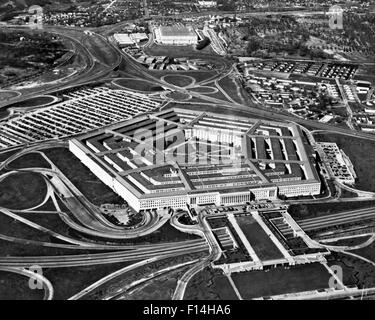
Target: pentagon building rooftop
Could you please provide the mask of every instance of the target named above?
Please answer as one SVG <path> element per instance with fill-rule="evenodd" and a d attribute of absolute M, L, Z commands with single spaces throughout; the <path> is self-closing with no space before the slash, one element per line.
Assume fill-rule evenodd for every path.
<path fill-rule="evenodd" d="M 321 185 L 314 163 L 313 150 L 299 127 L 292 123 L 284 123 L 179 109 L 172 109 L 161 112 L 137 117 L 71 140 L 69 144 L 70 150 L 95 174 L 137 210 L 168 207 L 183 208 L 188 204 L 192 206 L 209 204 L 226 205 L 245 203 L 254 199 L 275 199 L 280 195 L 291 197 L 305 195 L 316 195 L 320 193 Z"/>

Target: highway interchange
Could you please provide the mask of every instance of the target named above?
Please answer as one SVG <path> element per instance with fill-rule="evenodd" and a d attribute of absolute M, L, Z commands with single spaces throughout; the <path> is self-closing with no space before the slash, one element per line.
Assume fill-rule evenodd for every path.
<path fill-rule="evenodd" d="M 85 249 L 96 250 L 103 250 L 107 252 L 84 254 L 74 254 L 55 256 L 16 256 L 0 257 L 0 270 L 19 273 L 25 276 L 33 276 L 27 269 L 31 264 L 47 268 L 70 267 L 105 264 L 132 261 L 136 263 L 104 278 L 82 292 L 72 297 L 72 299 L 81 298 L 87 293 L 115 277 L 159 259 L 198 252 L 209 252 L 204 259 L 192 262 L 192 266 L 179 280 L 172 299 L 183 299 L 188 283 L 195 275 L 220 257 L 221 250 L 202 212 L 198 216 L 198 225 L 186 226 L 179 224 L 176 215 L 172 217 L 171 224 L 182 231 L 199 235 L 202 239 L 167 243 L 132 245 L 119 245 L 98 243 L 76 239 L 55 232 L 30 221 L 20 216 L 13 210 L 0 207 L 0 212 L 40 231 L 49 234 L 64 243 L 46 243 L 4 235 L 0 235 L 0 239 L 20 243 L 79 250 Z M 217 82 L 230 75 L 237 76 L 234 66 L 228 64 L 222 73 L 198 84 L 203 86 L 213 82 L 228 100 L 218 99 L 174 85 L 151 75 L 141 66 L 101 35 L 94 32 L 89 36 L 81 31 L 72 28 L 54 27 L 47 27 L 46 31 L 57 34 L 70 40 L 74 45 L 76 53 L 84 57 L 85 67 L 77 73 L 61 81 L 45 85 L 31 92 L 27 92 L 5 104 L 0 104 L 0 108 L 15 102 L 23 101 L 40 94 L 46 94 L 109 78 L 112 71 L 123 64 L 135 71 L 139 77 L 159 85 L 168 90 L 184 93 L 201 100 L 208 105 L 219 106 L 232 112 L 238 112 L 255 117 L 265 117 L 276 120 L 291 121 L 319 130 L 367 139 L 375 141 L 375 136 L 373 135 L 293 117 L 287 114 L 274 112 L 255 104 L 242 104 L 234 101 Z M 44 176 L 52 191 L 67 207 L 74 218 L 62 211 L 56 211 L 64 222 L 77 231 L 96 237 L 119 239 L 131 239 L 152 233 L 162 227 L 171 218 L 166 215 L 145 217 L 142 227 L 126 231 L 108 222 L 100 213 L 63 174 L 60 170 L 51 163 L 51 169 L 41 168 L 25 168 L 20 171 L 34 172 Z M 373 218 L 375 214 L 375 208 L 348 211 L 333 215 L 298 221 L 299 225 L 306 231 Z M 0 170 L 7 169 L 10 162 L 25 154 L 64 144 L 64 142 L 52 141 L 27 146 L 0 164 Z M 41 276 L 37 279 L 42 280 L 45 291 L 45 299 L 53 299 L 53 288 L 49 280 Z M 10 175 L 15 174 L 18 170 L 14 170 L 0 176 L 0 181 Z M 374 236 L 365 242 L 367 246 L 374 241 Z M 336 247 L 327 245 L 331 250 Z M 113 29 L 104 31 L 110 33 Z"/>

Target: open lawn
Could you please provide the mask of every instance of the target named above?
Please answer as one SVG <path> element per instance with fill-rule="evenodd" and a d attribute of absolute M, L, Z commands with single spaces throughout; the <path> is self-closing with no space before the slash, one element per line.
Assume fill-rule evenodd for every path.
<path fill-rule="evenodd" d="M 121 290 L 121 296 L 126 295 L 126 290 L 123 289 L 136 281 L 144 278 L 160 270 L 202 257 L 202 253 L 198 253 L 194 254 L 190 254 L 173 257 L 160 260 L 135 269 L 128 272 L 113 279 L 101 286 L 96 289 L 83 298 L 86 300 L 99 300 L 103 299 L 108 296 L 112 297 L 117 295 Z"/>
<path fill-rule="evenodd" d="M 371 236 L 353 236 L 353 237 L 342 239 L 336 241 L 330 242 L 322 242 L 325 244 L 336 246 L 354 246 L 359 245 L 367 241 L 370 237 Z M 368 246 L 371 247 L 371 246 L 372 245 Z"/>
<path fill-rule="evenodd" d="M 133 300 L 171 300 L 173 296 L 179 278 L 187 271 L 192 267 L 190 264 L 189 266 L 178 269 L 164 274 L 151 280 L 140 286 L 134 289 L 134 293 L 132 290 L 128 293 L 130 294 L 125 295 L 126 299 Z"/>
<path fill-rule="evenodd" d="M 251 299 L 259 297 L 263 297 L 288 293 L 300 292 L 318 289 L 328 288 L 330 276 L 326 268 L 318 263 L 313 263 L 304 265 L 294 266 L 289 269 L 280 268 L 272 269 L 266 272 L 264 271 L 257 271 L 234 273 L 232 274 L 232 278 L 238 289 L 243 299 Z"/>
<path fill-rule="evenodd" d="M 30 240 L 40 241 L 44 241 L 49 242 L 51 237 L 45 233 L 36 229 L 26 225 L 23 223 L 13 219 L 1 212 L 0 215 L 0 234 L 13 237 Z M 28 252 L 28 246 L 25 246 L 24 250 L 18 251 L 9 251 L 4 247 L 10 247 L 8 249 L 13 249 L 9 246 L 12 244 L 4 240 L 1 244 L 1 254 L 4 255 L 8 254 L 13 255 L 20 255 Z"/>
<path fill-rule="evenodd" d="M 351 251 L 350 252 L 357 254 L 366 258 L 370 260 L 375 262 L 375 244 L 374 242 L 370 244 L 370 245 L 360 249 Z M 366 237 L 362 237 L 362 239 L 365 239 L 362 241 L 363 243 L 366 239 Z"/>
<path fill-rule="evenodd" d="M 16 97 L 19 96 L 19 93 L 15 91 L 10 91 L 4 90 L 6 91 L 0 90 L 0 102 L 4 102 L 5 101 Z"/>
<path fill-rule="evenodd" d="M 109 274 L 134 263 L 133 261 L 131 262 L 126 262 L 111 264 L 97 265 L 80 267 L 58 268 L 43 269 L 43 273 L 51 282 L 54 288 L 54 300 L 65 300 L 97 281 Z"/>
<path fill-rule="evenodd" d="M 211 268 L 207 268 L 195 275 L 190 281 L 187 286 L 184 298 L 186 300 L 236 300 L 238 299 L 229 281 L 226 276 L 219 271 L 215 271 Z"/>
<path fill-rule="evenodd" d="M 125 89 L 129 89 L 138 91 L 149 92 L 153 92 L 164 91 L 164 90 L 161 86 L 157 85 L 154 83 L 143 80 L 138 79 L 126 78 L 122 78 L 120 79 L 114 80 L 114 82 L 113 83 Z"/>
<path fill-rule="evenodd" d="M 9 272 L 0 271 L 0 300 L 42 300 L 44 296 L 44 290 L 34 289 L 36 290 L 30 289 L 29 284 L 29 277 Z"/>
<path fill-rule="evenodd" d="M 105 243 L 133 245 L 140 244 L 150 244 L 157 243 L 181 241 L 199 239 L 200 237 L 192 234 L 184 233 L 171 226 L 169 222 L 166 222 L 162 227 L 148 235 L 126 240 L 119 240 L 100 238 L 101 239 L 95 238 L 90 238 L 91 240 L 95 240 L 95 242 L 105 241 Z M 86 235 L 81 235 L 88 239 L 90 237 Z"/>
<path fill-rule="evenodd" d="M 183 93 L 175 91 L 176 92 L 171 92 L 165 95 L 168 98 L 179 101 L 185 101 L 190 99 L 191 97 L 190 95 Z"/>
<path fill-rule="evenodd" d="M 213 70 L 205 71 L 207 70 L 201 70 L 197 71 L 183 71 L 183 73 L 182 73 L 179 71 L 182 75 L 189 76 L 195 79 L 197 83 L 204 81 L 208 81 L 213 78 L 217 76 L 218 76 L 218 72 Z M 173 75 L 172 73 L 168 73 L 168 74 L 172 74 Z"/>
<path fill-rule="evenodd" d="M 123 204 L 124 200 L 111 189 L 102 182 L 66 148 L 51 148 L 53 149 L 44 150 L 44 152 L 48 157 L 66 176 L 83 194 L 86 198 L 94 204 L 99 205 L 107 203 Z"/>
<path fill-rule="evenodd" d="M 375 192 L 375 170 L 373 170 L 375 162 L 375 141 L 372 141 L 343 135 L 326 133 L 324 134 L 320 134 L 314 135 L 317 141 L 334 142 L 343 150 L 353 163 L 355 171 L 358 177 L 358 180 L 355 185 L 356 188 L 362 190 Z"/>
<path fill-rule="evenodd" d="M 203 87 L 198 87 L 190 89 L 189 90 L 193 92 L 204 94 L 212 94 L 217 92 L 217 89 L 213 87 L 207 86 L 201 86 Z"/>
<path fill-rule="evenodd" d="M 33 152 L 22 156 L 11 162 L 8 166 L 9 169 L 35 168 L 36 167 L 39 168 L 51 168 L 50 164 L 45 160 L 41 154 Z"/>
<path fill-rule="evenodd" d="M 193 84 L 194 80 L 190 76 L 180 75 L 167 75 L 163 77 L 164 81 L 165 81 L 173 85 L 181 87 L 185 87 L 190 85 Z"/>
<path fill-rule="evenodd" d="M 31 208 L 41 203 L 45 197 L 47 189 L 46 183 L 43 177 L 37 173 L 27 172 L 17 172 L 6 177 L 0 184 L 0 206 L 10 209 L 24 209 Z"/>
<path fill-rule="evenodd" d="M 240 217 L 236 217 L 237 222 L 248 240 L 250 244 L 258 256 L 262 260 L 269 260 L 283 258 L 283 256 L 271 239 L 253 217 L 249 216 L 242 216 Z"/>
<path fill-rule="evenodd" d="M 369 288 L 375 286 L 375 267 L 371 265 L 371 264 L 357 258 L 341 253 L 333 252 L 328 261 L 329 266 L 340 266 L 342 269 L 342 275 L 343 283 L 348 286 L 356 286 L 359 288 Z"/>
<path fill-rule="evenodd" d="M 40 96 L 33 98 L 10 105 L 9 107 L 16 108 L 25 108 L 32 107 L 43 106 L 51 103 L 55 100 L 54 97 L 50 96 Z"/>
<path fill-rule="evenodd" d="M 227 76 L 219 81 L 218 83 L 224 90 L 235 102 L 239 103 L 243 103 L 243 99 L 242 101 L 240 94 L 241 95 L 240 90 L 237 86 L 234 79 L 231 79 L 231 78 Z"/>
<path fill-rule="evenodd" d="M 13 150 L 11 151 L 0 153 L 0 160 L 1 162 L 4 161 L 17 152 L 19 151 L 17 150 Z"/>

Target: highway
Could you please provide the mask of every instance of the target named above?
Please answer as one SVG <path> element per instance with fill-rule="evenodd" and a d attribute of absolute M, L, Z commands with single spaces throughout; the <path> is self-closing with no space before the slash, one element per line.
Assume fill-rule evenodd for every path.
<path fill-rule="evenodd" d="M 59 215 L 64 222 L 72 228 L 78 231 L 92 236 L 111 239 L 129 239 L 147 235 L 155 231 L 161 227 L 170 219 L 170 215 L 166 212 L 158 211 L 159 212 L 147 211 L 144 214 L 144 218 L 141 224 L 133 228 L 129 228 L 112 224 L 105 218 L 98 208 L 91 203 L 70 181 L 58 168 L 52 161 L 48 160 L 52 169 L 42 168 L 34 168 L 20 169 L 13 172 L 32 172 L 40 174 L 44 176 L 46 182 L 50 185 L 61 200 L 67 207 L 75 219 L 72 218 L 69 214 L 62 212 Z M 27 149 L 24 149 L 8 158 L 7 160 L 0 164 L 0 169 L 4 169 L 13 170 L 8 167 L 11 162 L 31 151 L 36 151 L 41 149 L 38 145 Z M 1 176 L 0 180 L 4 179 L 5 176 Z M 12 174 L 12 171 L 6 174 Z M 46 147 L 46 145 L 41 146 Z"/>
<path fill-rule="evenodd" d="M 14 103 L 23 101 L 39 95 L 51 94 L 55 92 L 100 80 L 104 78 L 117 67 L 121 64 L 122 58 L 111 44 L 98 34 L 87 35 L 83 33 L 83 30 L 54 26 L 45 26 L 44 31 L 58 35 L 71 41 L 76 51 L 81 55 L 84 60 L 84 67 L 76 74 L 63 80 L 57 80 L 50 83 L 46 83 L 42 86 L 26 91 L 19 97 L 9 100 L 5 103 L 0 103 L 0 109 Z M 24 29 L 17 26 L 9 27 L 13 30 Z"/>
<path fill-rule="evenodd" d="M 332 227 L 338 225 L 356 222 L 362 222 L 366 220 L 371 220 L 375 218 L 375 207 L 370 207 L 372 208 L 367 208 L 363 209 L 347 211 L 335 214 L 327 215 L 319 217 L 300 220 L 296 221 L 304 231 L 309 231 L 328 227 Z"/>
<path fill-rule="evenodd" d="M 101 253 L 89 254 L 50 256 L 16 256 L 0 257 L 0 266 L 8 267 L 21 268 L 29 267 L 35 265 L 45 268 L 73 267 L 80 266 L 96 265 L 131 261 L 144 260 L 145 257 L 150 258 L 167 255 L 176 256 L 193 253 L 207 251 L 208 249 L 207 243 L 202 239 L 201 242 L 197 244 L 185 245 L 186 244 L 154 249 L 140 249 L 135 251 L 131 250 L 127 251 L 121 251 Z"/>
<path fill-rule="evenodd" d="M 195 265 L 190 269 L 179 279 L 173 295 L 172 300 L 183 300 L 188 283 L 197 273 L 201 271 L 205 268 L 209 266 L 220 257 L 222 252 L 220 247 L 216 240 L 214 235 L 204 215 L 204 211 L 203 210 L 198 213 L 198 219 L 199 225 L 204 233 L 209 246 L 210 251 L 208 256 L 200 262 Z"/>
<path fill-rule="evenodd" d="M 54 295 L 54 290 L 52 285 L 48 279 L 46 278 L 41 274 L 22 268 L 17 268 L 6 266 L 0 266 L 0 271 L 14 273 L 24 276 L 41 283 L 43 287 L 45 293 L 44 298 L 44 300 L 52 300 Z"/>

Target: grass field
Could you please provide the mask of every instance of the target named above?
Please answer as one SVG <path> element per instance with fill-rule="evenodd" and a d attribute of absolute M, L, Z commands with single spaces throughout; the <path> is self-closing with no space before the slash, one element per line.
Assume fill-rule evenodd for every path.
<path fill-rule="evenodd" d="M 117 293 L 124 288 L 129 285 L 136 281 L 146 277 L 160 270 L 182 263 L 189 261 L 202 257 L 202 253 L 196 253 L 194 254 L 189 254 L 160 260 L 135 269 L 124 274 L 111 280 L 105 284 L 99 287 L 85 297 L 85 300 L 102 300 L 107 296 L 112 295 Z M 126 290 L 121 294 L 125 294 L 126 298 Z"/>
<path fill-rule="evenodd" d="M 216 88 L 215 88 L 208 86 L 201 86 L 203 87 L 198 87 L 190 89 L 189 90 L 193 92 L 205 94 L 211 94 L 216 93 Z"/>
<path fill-rule="evenodd" d="M 232 278 L 238 289 L 243 299 L 250 299 L 287 293 L 299 292 L 325 288 L 329 288 L 329 280 L 330 276 L 328 272 L 323 266 L 318 263 L 312 263 L 314 264 L 301 265 L 292 267 L 289 269 L 280 268 L 272 269 L 266 272 L 262 271 L 256 271 L 236 273 L 232 274 Z"/>
<path fill-rule="evenodd" d="M 193 79 L 190 78 L 190 76 L 180 75 L 166 75 L 163 79 L 167 82 L 176 86 L 183 87 L 185 87 L 190 85 L 193 83 Z"/>
<path fill-rule="evenodd" d="M 170 98 L 179 101 L 185 101 L 190 99 L 191 97 L 190 95 L 183 93 L 175 91 L 176 92 L 171 92 L 167 94 L 166 95 L 167 98 Z"/>
<path fill-rule="evenodd" d="M 130 291 L 125 297 L 130 300 L 171 300 L 174 292 L 177 285 L 178 280 L 188 269 L 192 267 L 190 264 L 189 266 L 172 271 L 162 275 L 150 281 L 145 284 L 135 288 L 134 292 Z"/>
<path fill-rule="evenodd" d="M 7 176 L 0 184 L 0 206 L 10 209 L 25 209 L 33 207 L 41 203 L 46 195 L 47 187 L 43 177 L 37 173 L 27 172 L 20 172 Z"/>
<path fill-rule="evenodd" d="M 153 92 L 164 91 L 164 89 L 160 86 L 148 81 L 138 79 L 126 78 L 121 78 L 123 79 L 118 79 L 114 81 L 115 84 L 126 89 L 129 89 L 138 91 L 149 92 Z"/>
<path fill-rule="evenodd" d="M 323 243 L 331 245 L 336 246 L 355 246 L 363 243 L 367 241 L 370 237 L 371 236 L 352 236 L 354 237 L 343 239 L 342 239 L 332 242 L 325 242 Z M 371 248 L 371 245 L 370 246 Z"/>
<path fill-rule="evenodd" d="M 30 289 L 29 284 L 29 278 L 25 276 L 16 274 L 9 272 L 0 271 L 0 300 L 42 300 L 44 296 L 44 290 L 40 290 L 36 289 L 34 290 Z"/>
<path fill-rule="evenodd" d="M 19 93 L 14 91 L 10 91 L 4 90 L 6 91 L 0 90 L 0 102 L 2 102 L 9 99 L 19 96 Z"/>
<path fill-rule="evenodd" d="M 30 153 L 25 155 L 24 155 L 11 162 L 8 166 L 9 169 L 33 168 L 37 167 L 42 168 L 51 168 L 50 164 L 43 158 L 41 154 L 37 153 Z"/>
<path fill-rule="evenodd" d="M 256 221 L 253 217 L 249 216 L 244 216 L 240 217 L 235 217 L 241 229 L 259 258 L 262 260 L 269 260 L 283 258 L 282 254 L 263 229 Z"/>
<path fill-rule="evenodd" d="M 18 150 L 13 151 L 15 150 L 11 151 L 5 152 L 4 153 L 0 153 L 0 160 L 1 162 L 6 160 L 11 156 L 17 152 Z"/>
<path fill-rule="evenodd" d="M 317 141 L 334 142 L 343 150 L 353 163 L 355 171 L 358 177 L 358 181 L 356 182 L 355 187 L 361 190 L 370 191 L 375 192 L 375 170 L 373 170 L 374 165 L 375 153 L 375 141 L 373 141 L 336 134 L 318 134 L 314 136 Z"/>
<path fill-rule="evenodd" d="M 202 70 L 198 70 L 200 71 L 183 71 L 182 75 L 189 76 L 195 79 L 197 83 L 204 81 L 210 80 L 212 78 L 218 75 L 218 72 L 216 71 L 211 71 L 213 70 L 208 71 Z M 168 72 L 164 72 L 164 75 L 175 75 L 175 74 Z"/>
<path fill-rule="evenodd" d="M 48 157 L 66 176 L 83 194 L 86 198 L 94 204 L 98 205 L 109 203 L 121 204 L 125 201 L 111 189 L 102 182 L 66 148 L 53 148 L 43 151 Z"/>
<path fill-rule="evenodd" d="M 207 268 L 195 275 L 190 281 L 187 286 L 184 298 L 186 300 L 236 300 L 238 299 L 228 279 L 221 272 L 212 270 L 211 268 Z"/>
<path fill-rule="evenodd" d="M 227 76 L 219 81 L 218 83 L 233 100 L 238 103 L 244 103 L 238 94 L 238 89 L 235 83 L 235 80 L 230 78 Z"/>
<path fill-rule="evenodd" d="M 370 244 L 370 245 L 360 249 L 351 251 L 350 252 L 357 254 L 366 258 L 370 260 L 375 262 L 375 246 L 374 242 Z M 364 239 L 365 239 L 365 237 L 361 237 Z"/>
<path fill-rule="evenodd" d="M 106 243 L 134 245 L 139 244 L 146 244 L 174 242 L 181 241 L 199 239 L 200 237 L 192 234 L 184 233 L 171 226 L 169 222 L 166 222 L 162 227 L 148 235 L 135 238 L 131 239 L 117 240 L 112 239 L 98 238 L 90 239 L 96 242 L 100 242 L 101 241 Z M 86 238 L 90 238 L 88 236 L 85 235 Z"/>
<path fill-rule="evenodd" d="M 46 105 L 52 103 L 54 100 L 54 98 L 50 96 L 37 96 L 39 97 L 32 98 L 21 102 L 15 103 L 9 106 L 9 107 L 16 108 L 21 108 L 34 107 Z"/>
<path fill-rule="evenodd" d="M 40 241 L 50 241 L 50 236 L 44 233 L 24 224 L 13 219 L 2 213 L 0 213 L 0 233 L 4 235 L 9 236 L 31 240 Z M 1 254 L 4 255 L 8 254 L 13 255 L 20 255 L 28 251 L 27 245 L 24 250 L 12 252 L 6 251 L 12 249 L 11 247 L 12 243 L 4 241 L 4 244 L 2 241 L 2 247 Z M 9 249 L 5 249 L 6 246 Z"/>
<path fill-rule="evenodd" d="M 19 215 L 31 221 L 44 227 L 60 234 L 63 235 L 70 237 L 74 237 L 73 230 L 66 224 L 61 219 L 58 214 L 48 213 L 43 213 L 31 212 L 29 213 L 19 213 Z"/>
<path fill-rule="evenodd" d="M 342 277 L 344 285 L 354 285 L 360 288 L 369 288 L 375 286 L 375 267 L 371 265 L 371 264 L 357 258 L 341 253 L 334 252 L 329 258 L 328 262 L 330 266 L 336 265 L 342 267 Z M 355 253 L 359 254 L 358 252 Z"/>
<path fill-rule="evenodd" d="M 370 207 L 375 207 L 375 201 L 366 201 L 345 202 L 333 203 L 325 203 L 303 204 L 291 205 L 288 211 L 294 219 L 298 220 L 312 218 L 327 215 L 333 214 L 341 212 L 353 210 Z"/>
<path fill-rule="evenodd" d="M 54 300 L 65 300 L 102 278 L 109 274 L 136 262 L 135 260 L 130 262 L 126 262 L 111 264 L 98 265 L 81 267 L 61 268 L 52 268 L 43 270 L 43 274 L 49 279 L 55 289 Z"/>

